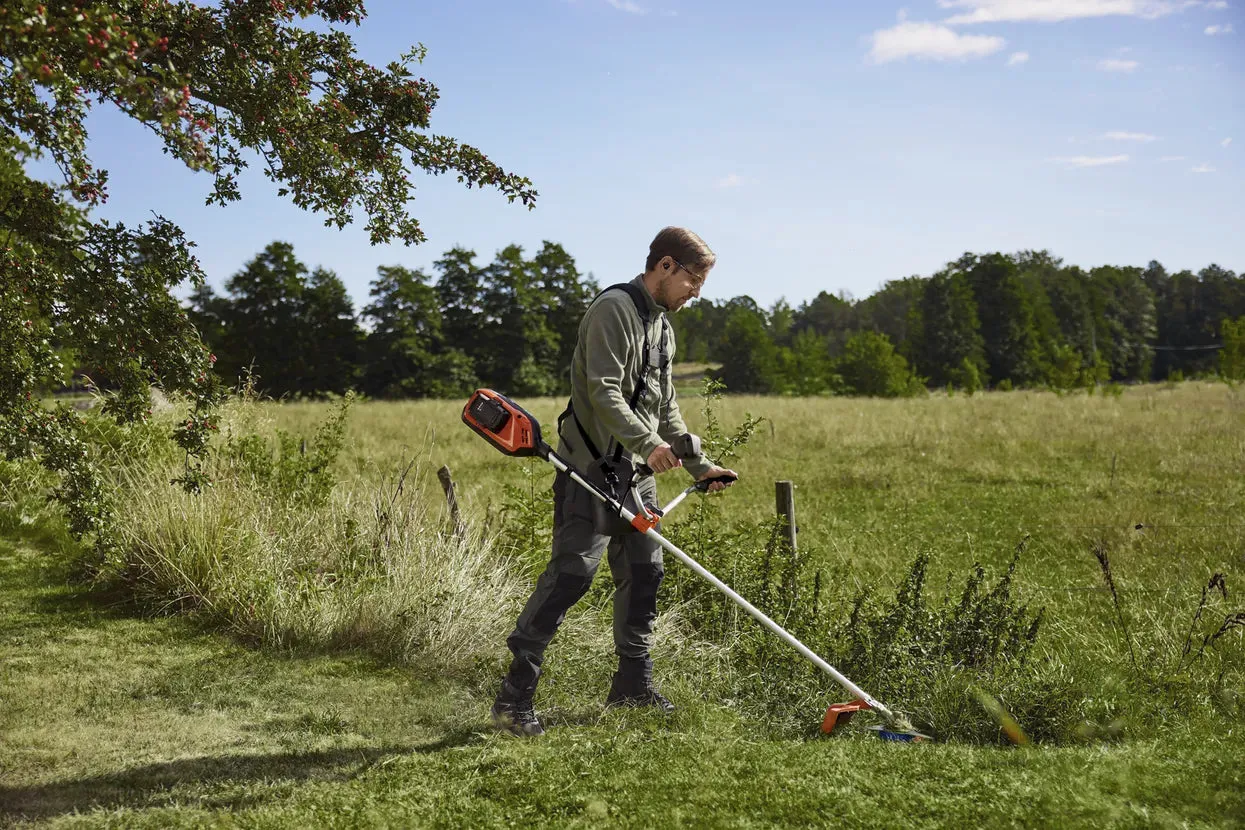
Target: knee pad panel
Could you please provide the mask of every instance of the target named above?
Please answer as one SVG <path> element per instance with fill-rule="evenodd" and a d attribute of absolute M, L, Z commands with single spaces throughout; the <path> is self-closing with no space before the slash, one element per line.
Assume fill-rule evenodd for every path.
<path fill-rule="evenodd" d="M 634 563 L 630 565 L 631 577 L 630 595 L 627 612 L 627 625 L 650 625 L 657 615 L 657 593 L 664 576 L 664 566 L 660 563 Z"/>
<path fill-rule="evenodd" d="M 592 582 L 592 577 L 564 572 L 557 575 L 553 589 L 541 604 L 539 609 L 532 618 L 532 626 L 540 631 L 547 633 L 554 631 L 561 624 L 567 611 L 586 593 Z"/>

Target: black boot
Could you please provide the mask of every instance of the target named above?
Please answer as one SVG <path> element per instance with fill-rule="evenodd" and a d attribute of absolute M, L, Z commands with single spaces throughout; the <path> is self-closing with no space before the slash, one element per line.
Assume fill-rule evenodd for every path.
<path fill-rule="evenodd" d="M 544 735 L 544 731 L 534 711 L 533 700 L 538 675 L 525 684 L 520 680 L 517 684 L 511 674 L 503 679 L 501 689 L 491 709 L 494 726 L 517 736 L 532 737 Z"/>
<path fill-rule="evenodd" d="M 664 713 L 672 713 L 675 709 L 674 705 L 657 691 L 652 680 L 652 660 L 645 658 L 624 658 L 619 659 L 619 669 L 614 675 L 606 702 L 606 706 L 619 705 L 635 707 L 656 707 Z"/>

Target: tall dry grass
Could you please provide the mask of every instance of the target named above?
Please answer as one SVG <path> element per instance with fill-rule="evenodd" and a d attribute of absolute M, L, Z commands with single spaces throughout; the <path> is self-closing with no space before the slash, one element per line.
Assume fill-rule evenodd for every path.
<path fill-rule="evenodd" d="M 120 518 L 123 552 L 105 574 L 125 581 L 144 604 L 155 609 L 191 611 L 210 616 L 245 638 L 279 648 L 356 648 L 441 674 L 463 674 L 502 643 L 523 596 L 522 570 L 472 521 L 458 534 L 442 511 L 424 499 L 406 475 L 336 487 L 322 504 L 283 497 L 226 463 L 216 467 L 216 485 L 195 496 L 167 486 L 174 468 L 168 462 L 126 472 L 119 486 L 123 496 Z M 226 430 L 243 431 L 262 426 L 251 404 L 233 404 L 226 414 Z"/>

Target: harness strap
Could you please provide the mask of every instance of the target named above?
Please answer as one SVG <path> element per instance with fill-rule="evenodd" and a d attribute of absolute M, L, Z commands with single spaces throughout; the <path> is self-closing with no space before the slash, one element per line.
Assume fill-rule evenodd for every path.
<path fill-rule="evenodd" d="M 594 297 L 593 302 L 609 291 L 619 289 L 625 291 L 631 299 L 642 324 L 644 336 L 640 373 L 638 377 L 629 404 L 629 409 L 634 413 L 646 389 L 646 378 L 650 368 L 649 359 L 649 317 L 646 300 L 641 289 L 632 282 L 614 284 L 602 290 Z M 566 417 L 573 418 L 578 431 L 590 453 L 596 461 L 604 462 L 603 455 L 587 433 L 573 409 L 573 400 L 568 400 L 567 406 L 557 419 L 559 435 Z M 665 357 L 663 372 L 668 373 L 670 360 L 666 350 L 668 340 L 667 335 L 669 323 L 663 318 L 662 323 L 661 352 Z M 621 459 L 623 448 L 621 442 L 611 438 L 617 445 L 612 459 L 617 464 Z"/>

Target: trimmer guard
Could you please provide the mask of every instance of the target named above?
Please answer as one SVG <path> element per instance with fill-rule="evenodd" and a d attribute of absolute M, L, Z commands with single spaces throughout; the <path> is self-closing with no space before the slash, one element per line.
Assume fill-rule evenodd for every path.
<path fill-rule="evenodd" d="M 871 709 L 868 703 L 860 699 L 849 702 L 834 704 L 828 707 L 821 726 L 821 731 L 829 735 L 837 725 L 846 725 L 857 711 Z"/>

